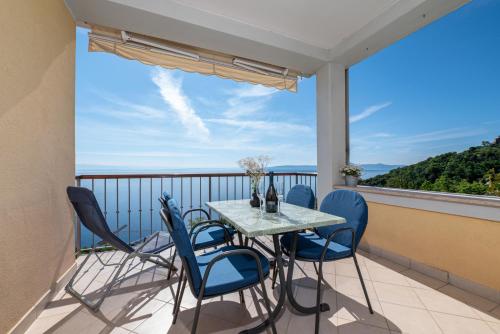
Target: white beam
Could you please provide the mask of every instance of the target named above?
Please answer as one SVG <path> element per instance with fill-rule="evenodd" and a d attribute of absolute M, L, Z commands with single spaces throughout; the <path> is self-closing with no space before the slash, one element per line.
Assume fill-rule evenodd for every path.
<path fill-rule="evenodd" d="M 348 115 L 346 115 L 346 66 L 339 64 L 327 63 L 317 72 L 316 83 L 317 105 L 317 166 L 318 174 L 317 187 L 318 203 L 332 190 L 334 185 L 342 184 L 344 182 L 338 170 L 345 164 L 348 159 L 347 155 L 348 151 Z"/>

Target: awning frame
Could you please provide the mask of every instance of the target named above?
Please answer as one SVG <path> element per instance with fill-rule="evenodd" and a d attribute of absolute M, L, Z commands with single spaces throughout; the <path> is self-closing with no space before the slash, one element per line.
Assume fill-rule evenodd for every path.
<path fill-rule="evenodd" d="M 115 30 L 112 35 L 106 34 L 108 29 L 97 27 L 98 31 L 104 29 L 104 33 L 94 32 L 94 28 L 89 34 L 89 43 L 97 41 L 102 41 L 131 48 L 148 51 L 159 54 L 185 59 L 192 62 L 197 62 L 204 63 L 215 66 L 220 66 L 232 70 L 242 71 L 275 78 L 283 79 L 284 85 L 269 84 L 258 82 L 258 80 L 248 80 L 248 82 L 255 84 L 261 84 L 279 89 L 285 89 L 296 92 L 297 82 L 300 73 L 295 71 L 291 71 L 287 68 L 277 66 L 258 62 L 251 60 L 216 52 L 213 54 L 222 56 L 223 61 L 207 57 L 190 50 L 181 47 L 177 47 L 178 43 L 167 41 L 162 42 L 155 39 L 125 31 L 119 31 Z M 246 81 L 240 77 L 233 79 L 230 75 L 217 73 L 214 66 L 214 74 L 226 78 L 232 79 L 238 81 Z M 290 81 L 294 83 L 291 85 L 286 83 Z M 206 53 L 212 51 L 206 50 L 202 51 Z M 212 73 L 199 72 L 203 74 L 210 74 Z M 118 53 L 112 50 L 107 50 L 110 52 Z M 178 68 L 183 69 L 180 65 Z M 210 53 L 209 56 L 214 56 Z M 169 44 L 176 44 L 175 46 Z"/>

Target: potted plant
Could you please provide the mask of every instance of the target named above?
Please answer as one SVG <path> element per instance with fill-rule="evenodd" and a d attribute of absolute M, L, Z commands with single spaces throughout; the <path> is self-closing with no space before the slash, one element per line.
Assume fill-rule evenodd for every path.
<path fill-rule="evenodd" d="M 346 183 L 347 186 L 351 186 L 356 187 L 358 183 L 360 177 L 362 173 L 362 168 L 356 165 L 350 164 L 346 165 L 340 169 L 340 173 L 345 177 Z"/>
<path fill-rule="evenodd" d="M 252 197 L 249 204 L 253 207 L 260 207 L 260 201 L 258 195 L 258 189 L 259 183 L 262 177 L 265 176 L 265 169 L 268 165 L 271 160 L 270 156 L 262 155 L 255 157 L 247 157 L 242 159 L 238 161 L 240 167 L 245 170 L 246 175 L 248 175 L 250 179 L 252 192 Z"/>

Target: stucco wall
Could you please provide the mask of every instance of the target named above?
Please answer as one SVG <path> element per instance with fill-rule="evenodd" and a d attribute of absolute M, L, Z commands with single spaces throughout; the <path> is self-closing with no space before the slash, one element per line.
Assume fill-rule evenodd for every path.
<path fill-rule="evenodd" d="M 365 234 L 363 238 L 363 242 L 392 252 L 454 274 L 500 291 L 500 223 L 491 221 L 427 211 L 400 207 L 377 203 L 369 202 L 369 223 Z"/>
<path fill-rule="evenodd" d="M 0 7 L 0 196 L 0 333 L 5 333 L 50 289 L 53 284 L 74 262 L 73 256 L 74 242 L 71 211 L 65 195 L 65 187 L 74 182 L 74 80 L 75 26 L 62 0 L 2 0 Z"/>

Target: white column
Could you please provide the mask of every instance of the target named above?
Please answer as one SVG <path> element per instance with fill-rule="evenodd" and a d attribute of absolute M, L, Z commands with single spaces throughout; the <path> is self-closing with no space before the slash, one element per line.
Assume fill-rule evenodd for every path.
<path fill-rule="evenodd" d="M 317 186 L 318 204 L 331 191 L 334 185 L 343 184 L 344 180 L 339 173 L 339 169 L 345 164 L 348 159 L 348 122 L 348 115 L 346 115 L 346 108 L 347 104 L 346 97 L 346 79 L 345 66 L 340 64 L 328 63 L 323 66 L 317 73 L 316 82 L 317 106 L 317 165 L 318 175 Z"/>

